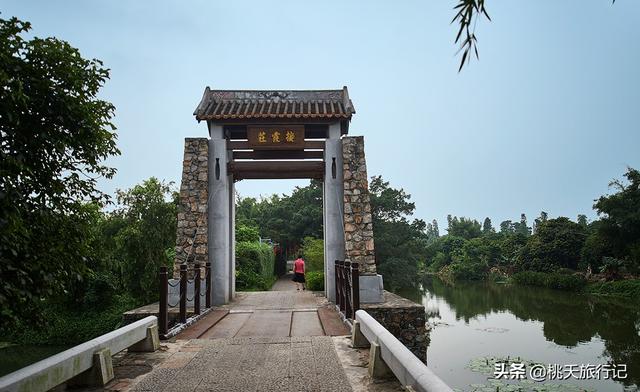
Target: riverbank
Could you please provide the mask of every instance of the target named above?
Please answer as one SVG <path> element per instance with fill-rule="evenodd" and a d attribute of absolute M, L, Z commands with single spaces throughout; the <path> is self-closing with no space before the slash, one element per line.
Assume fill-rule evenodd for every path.
<path fill-rule="evenodd" d="M 633 299 L 640 303 L 640 279 L 633 279 L 610 281 L 589 281 L 583 275 L 579 274 L 542 273 L 538 272 L 527 271 L 513 274 L 508 281 L 521 285 L 543 287 L 554 289 L 579 292 L 594 295 L 615 297 Z"/>
<path fill-rule="evenodd" d="M 627 279 L 611 281 L 597 281 L 586 279 L 584 275 L 576 272 L 570 273 L 568 271 L 549 273 L 530 271 L 526 271 L 510 274 L 500 274 L 492 273 L 483 277 L 483 279 L 478 279 L 474 274 L 473 279 L 466 279 L 458 277 L 456 280 L 446 270 L 445 273 L 429 274 L 424 274 L 424 277 L 436 276 L 446 282 L 469 281 L 488 281 L 508 283 L 524 286 L 542 287 L 559 290 L 578 292 L 593 295 L 631 299 L 635 300 L 640 304 L 640 279 Z"/>

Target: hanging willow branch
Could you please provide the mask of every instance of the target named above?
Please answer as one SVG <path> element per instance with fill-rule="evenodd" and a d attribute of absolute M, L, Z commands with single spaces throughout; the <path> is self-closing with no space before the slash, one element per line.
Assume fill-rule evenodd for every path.
<path fill-rule="evenodd" d="M 460 43 L 460 47 L 457 53 L 463 52 L 458 72 L 460 72 L 464 65 L 470 61 L 470 53 L 473 52 L 478 59 L 477 40 L 475 33 L 475 27 L 478 16 L 484 15 L 490 21 L 492 21 L 485 8 L 485 0 L 459 0 L 459 2 L 453 9 L 458 11 L 450 23 L 457 22 L 460 26 L 454 43 Z M 464 34 L 464 39 L 461 40 Z"/>
<path fill-rule="evenodd" d="M 492 21 L 485 8 L 485 0 L 458 0 L 458 4 L 453 9 L 458 11 L 450 23 L 458 22 L 459 29 L 454 43 L 460 43 L 460 47 L 456 54 L 462 52 L 462 56 L 458 72 L 470 61 L 472 50 L 478 60 L 477 38 L 475 35 L 475 28 L 478 16 L 484 15 L 489 21 Z M 616 0 L 612 0 L 612 4 L 615 4 Z M 461 39 L 464 32 L 464 39 Z"/>

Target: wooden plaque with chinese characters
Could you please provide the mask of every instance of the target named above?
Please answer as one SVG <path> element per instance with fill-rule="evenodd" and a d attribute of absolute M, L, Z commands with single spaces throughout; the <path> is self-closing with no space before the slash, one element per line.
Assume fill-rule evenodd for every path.
<path fill-rule="evenodd" d="M 247 126 L 247 134 L 249 146 L 255 150 L 304 150 L 304 126 L 300 125 L 267 125 L 263 126 Z"/>

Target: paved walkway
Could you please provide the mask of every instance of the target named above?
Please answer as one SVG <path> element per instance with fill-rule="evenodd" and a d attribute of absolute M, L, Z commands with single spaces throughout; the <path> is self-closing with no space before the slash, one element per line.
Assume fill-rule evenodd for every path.
<path fill-rule="evenodd" d="M 270 290 L 273 291 L 295 291 L 297 290 L 295 282 L 292 281 L 293 276 L 292 274 L 288 274 L 284 276 L 277 280 Z"/>
<path fill-rule="evenodd" d="M 267 292 L 239 292 L 234 301 L 211 312 L 206 317 L 177 336 L 172 351 L 146 375 L 137 379 L 132 391 L 294 391 L 353 391 L 337 353 L 332 336 L 348 335 L 348 331 L 335 311 L 321 294 L 305 291 L 297 291 L 289 276 L 284 276 Z"/>
<path fill-rule="evenodd" d="M 331 337 L 319 336 L 317 337 L 265 338 L 197 339 L 192 340 L 179 351 L 153 371 L 131 390 L 135 391 L 293 391 L 348 391 L 352 390 L 336 351 Z"/>

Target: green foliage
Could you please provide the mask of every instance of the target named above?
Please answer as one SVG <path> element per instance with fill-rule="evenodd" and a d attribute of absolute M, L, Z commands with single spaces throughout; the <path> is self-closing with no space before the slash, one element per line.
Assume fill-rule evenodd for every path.
<path fill-rule="evenodd" d="M 0 327 L 21 319 L 37 319 L 41 313 L 35 303 L 62 293 L 85 274 L 85 262 L 91 253 L 88 246 L 87 211 L 82 207 L 86 201 L 105 202 L 108 198 L 95 187 L 99 177 L 111 178 L 116 170 L 101 163 L 107 158 L 117 154 L 115 128 L 111 122 L 114 106 L 98 98 L 99 91 L 110 75 L 99 60 L 86 60 L 66 42 L 53 38 L 23 38 L 30 28 L 30 23 L 13 18 L 9 20 L 0 19 L 0 127 L 2 138 L 0 149 L 0 268 Z"/>
<path fill-rule="evenodd" d="M 235 231 L 236 229 L 236 242 L 258 242 L 260 238 L 259 229 L 255 227 L 251 226 L 241 225 L 237 225 Z"/>
<path fill-rule="evenodd" d="M 579 290 L 585 286 L 586 282 L 584 278 L 580 275 L 571 275 L 555 273 L 546 273 L 531 271 L 525 271 L 514 274 L 511 278 L 514 283 L 524 285 L 545 287 L 562 290 L 573 291 Z"/>
<path fill-rule="evenodd" d="M 324 271 L 311 271 L 305 273 L 306 285 L 306 289 L 314 291 L 324 291 Z"/>
<path fill-rule="evenodd" d="M 607 282 L 594 283 L 587 286 L 585 291 L 591 294 L 610 296 L 615 296 L 627 298 L 634 300 L 634 303 L 640 303 L 640 280 L 637 279 L 633 280 L 626 280 Z"/>
<path fill-rule="evenodd" d="M 129 293 L 135 298 L 148 302 L 156 300 L 158 291 L 158 281 L 157 276 L 160 265 L 171 266 L 166 254 L 166 249 L 175 246 L 177 219 L 177 194 L 172 192 L 170 184 L 166 184 L 153 177 L 127 191 L 118 191 L 118 198 L 119 207 L 110 217 L 119 224 L 124 225 L 114 234 L 115 252 L 114 258 L 119 259 L 124 285 Z M 172 200 L 166 201 L 169 196 Z"/>
<path fill-rule="evenodd" d="M 426 223 L 418 218 L 411 221 L 407 218 L 412 215 L 415 208 L 414 203 L 409 201 L 411 196 L 402 189 L 397 189 L 390 187 L 389 183 L 378 176 L 372 178 L 370 184 L 370 198 L 374 233 L 375 249 L 375 254 L 378 272 L 384 275 L 385 287 L 391 290 L 404 287 L 412 287 L 416 285 L 416 280 L 419 264 L 422 263 L 427 243 L 436 239 L 425 234 Z M 438 228 L 432 226 L 432 234 Z"/>
<path fill-rule="evenodd" d="M 605 252 L 607 256 L 630 261 L 629 267 L 635 272 L 640 271 L 640 170 L 629 168 L 624 175 L 629 183 L 626 184 L 618 180 L 611 181 L 610 186 L 617 190 L 615 194 L 601 196 L 593 206 L 602 218 L 597 228 L 597 235 L 607 248 Z"/>
<path fill-rule="evenodd" d="M 560 267 L 574 269 L 576 269 L 580 260 L 581 251 L 585 241 L 586 235 L 584 227 L 564 217 L 552 219 L 546 221 L 537 226 L 535 235 L 529 237 L 525 245 L 520 252 L 517 262 L 519 269 L 546 272 L 551 272 Z"/>
<path fill-rule="evenodd" d="M 482 231 L 480 223 L 474 219 L 470 219 L 463 217 L 459 218 L 455 216 L 448 215 L 447 217 L 448 227 L 447 231 L 449 235 L 466 239 L 470 239 L 478 237 L 482 235 Z"/>
<path fill-rule="evenodd" d="M 483 280 L 487 278 L 488 274 L 488 270 L 486 265 L 481 263 L 465 262 L 457 262 L 446 266 L 440 270 L 439 275 L 448 280 Z"/>
<path fill-rule="evenodd" d="M 91 308 L 86 306 L 79 309 L 70 308 L 66 303 L 51 303 L 42 309 L 43 314 L 47 321 L 46 325 L 36 325 L 23 321 L 18 322 L 17 327 L 3 332 L 4 339 L 20 344 L 41 344 L 76 345 L 106 333 L 122 326 L 122 313 L 139 306 L 139 302 L 126 295 L 115 295 L 110 300 L 110 305 Z"/>
<path fill-rule="evenodd" d="M 305 237 L 302 243 L 302 246 L 300 250 L 302 252 L 305 262 L 305 267 L 306 271 L 324 271 L 324 242 L 322 239 L 318 239 L 310 237 Z"/>
<path fill-rule="evenodd" d="M 308 186 L 295 188 L 291 195 L 273 195 L 258 201 L 254 198 L 237 198 L 236 203 L 236 221 L 238 226 L 242 225 L 254 227 L 259 227 L 260 235 L 282 245 L 287 248 L 297 248 L 305 237 L 321 238 L 323 233 L 322 228 L 322 185 L 320 181 L 312 180 Z"/>
<path fill-rule="evenodd" d="M 521 218 L 520 222 L 513 222 L 510 220 L 503 221 L 500 225 L 500 232 L 503 234 L 520 234 L 526 236 L 532 235 L 532 229 L 527 224 L 527 219 L 525 213 L 521 214 Z"/>
<path fill-rule="evenodd" d="M 254 242 L 238 242 L 236 245 L 236 286 L 238 290 L 268 290 L 273 284 L 275 280 L 275 256 L 272 248 L 269 244 Z"/>
<path fill-rule="evenodd" d="M 482 232 L 483 235 L 494 233 L 495 233 L 495 230 L 492 225 L 491 219 L 488 217 L 486 217 L 483 223 Z"/>

